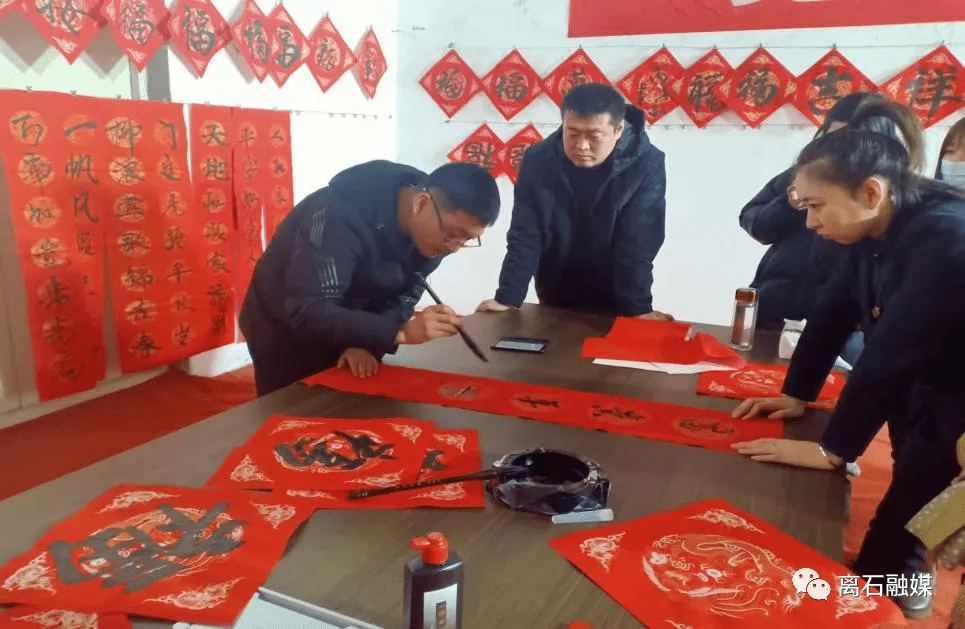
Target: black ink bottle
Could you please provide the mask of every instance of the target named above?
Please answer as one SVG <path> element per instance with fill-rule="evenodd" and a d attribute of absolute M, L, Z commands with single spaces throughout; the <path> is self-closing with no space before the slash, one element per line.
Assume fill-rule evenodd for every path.
<path fill-rule="evenodd" d="M 461 629 L 462 612 L 463 562 L 456 553 L 450 553 L 447 540 L 441 532 L 431 532 L 427 537 L 412 539 L 411 546 L 422 551 L 422 555 L 409 561 L 405 568 L 404 629 Z"/>

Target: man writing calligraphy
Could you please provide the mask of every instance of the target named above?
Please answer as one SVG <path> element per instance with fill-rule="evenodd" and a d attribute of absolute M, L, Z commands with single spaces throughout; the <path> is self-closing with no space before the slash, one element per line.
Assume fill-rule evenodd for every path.
<path fill-rule="evenodd" d="M 416 168 L 384 161 L 374 161 L 351 168 L 335 176 L 328 186 L 308 196 L 283 220 L 256 267 L 238 320 L 253 360 L 257 390 L 260 396 L 335 365 L 348 367 L 356 376 L 374 375 L 382 355 L 395 352 L 399 344 L 418 344 L 456 334 L 462 319 L 447 306 L 430 306 L 413 318 L 413 311 L 424 290 L 423 279 L 437 268 L 444 256 L 469 246 L 478 246 L 485 229 L 496 221 L 499 210 L 499 192 L 491 175 L 476 164 L 449 163 L 427 175 Z"/>
<path fill-rule="evenodd" d="M 650 143 L 644 129 L 644 116 L 639 109 L 626 104 L 620 93 L 607 85 L 588 83 L 572 88 L 561 103 L 562 126 L 545 140 L 529 148 L 524 155 L 515 190 L 515 202 L 496 298 L 483 301 L 476 310 L 494 312 L 520 306 L 535 275 L 535 288 L 541 304 L 604 314 L 673 320 L 670 316 L 653 310 L 651 293 L 653 261 L 664 241 L 666 176 L 663 153 Z"/>

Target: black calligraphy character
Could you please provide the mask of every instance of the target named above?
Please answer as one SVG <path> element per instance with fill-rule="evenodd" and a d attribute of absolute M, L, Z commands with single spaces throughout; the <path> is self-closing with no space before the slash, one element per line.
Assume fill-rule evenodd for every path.
<path fill-rule="evenodd" d="M 457 69 L 450 69 L 444 71 L 438 75 L 436 82 L 436 89 L 447 98 L 454 100 L 460 98 L 463 94 L 466 87 L 466 81 L 465 77 L 461 71 Z"/>
<path fill-rule="evenodd" d="M 177 166 L 172 157 L 167 153 L 160 162 L 158 171 L 161 177 L 170 181 L 181 181 L 181 175 Z"/>
<path fill-rule="evenodd" d="M 187 234 L 181 226 L 176 225 L 165 228 L 164 241 L 164 248 L 169 251 L 176 249 L 181 249 L 185 247 Z"/>
<path fill-rule="evenodd" d="M 375 47 L 367 46 L 363 54 L 363 59 L 361 65 L 363 79 L 367 81 L 375 81 L 378 77 L 378 73 L 381 65 L 379 61 L 377 52 Z"/>
<path fill-rule="evenodd" d="M 439 459 L 445 454 L 445 450 L 427 450 L 421 465 L 421 470 L 426 471 L 442 471 L 446 469 L 445 464 Z"/>
<path fill-rule="evenodd" d="M 276 27 L 276 35 L 281 45 L 281 49 L 274 57 L 275 62 L 281 67 L 286 69 L 291 67 L 300 57 L 300 49 L 291 30 L 287 27 Z"/>
<path fill-rule="evenodd" d="M 119 117 L 110 121 L 105 130 L 111 142 L 117 146 L 130 148 L 133 156 L 133 149 L 138 140 L 140 139 L 142 127 L 130 118 Z"/>
<path fill-rule="evenodd" d="M 836 66 L 828 66 L 825 72 L 815 77 L 812 82 L 812 86 L 817 88 L 817 93 L 815 97 L 808 100 L 808 107 L 815 116 L 823 116 L 842 96 L 838 83 L 855 80 L 851 73 L 840 73 Z"/>
<path fill-rule="evenodd" d="M 154 354 L 162 349 L 147 333 L 142 331 L 137 334 L 130 348 L 131 353 L 135 354 L 142 359 L 148 359 Z"/>
<path fill-rule="evenodd" d="M 88 182 L 94 184 L 99 184 L 98 180 L 95 176 L 92 170 L 93 166 L 91 154 L 81 155 L 70 154 L 65 167 L 65 172 L 69 178 L 75 181 L 80 180 L 81 176 L 86 176 Z"/>
<path fill-rule="evenodd" d="M 341 57 L 340 51 L 332 39 L 328 37 L 324 37 L 320 43 L 315 58 L 316 65 L 327 72 L 333 72 L 337 67 Z"/>
<path fill-rule="evenodd" d="M 48 203 L 36 203 L 29 201 L 27 207 L 26 218 L 31 225 L 38 226 L 50 226 L 57 220 L 59 212 L 56 212 L 56 206 Z"/>
<path fill-rule="evenodd" d="M 327 468 L 348 471 L 359 469 L 369 461 L 376 459 L 395 460 L 396 458 L 392 453 L 394 445 L 385 443 L 381 444 L 368 435 L 353 436 L 336 430 L 331 433 L 349 444 L 353 456 L 344 453 L 345 448 L 329 447 L 333 439 L 325 439 L 318 441 L 307 437 L 299 438 L 293 445 L 279 444 L 275 447 L 276 454 L 289 466 L 297 468 L 309 467 L 317 463 Z"/>
<path fill-rule="evenodd" d="M 38 117 L 33 112 L 25 112 L 20 115 L 15 117 L 10 120 L 10 125 L 18 131 L 20 140 L 28 145 L 37 146 L 45 137 L 47 132 L 45 127 Z"/>
<path fill-rule="evenodd" d="M 531 408 L 536 409 L 544 409 L 548 408 L 559 409 L 560 407 L 559 400 L 549 399 L 541 399 L 526 395 L 515 398 L 516 401 L 525 404 Z"/>
<path fill-rule="evenodd" d="M 669 79 L 668 75 L 662 70 L 657 70 L 647 76 L 639 83 L 637 94 L 637 104 L 646 109 L 648 113 L 655 116 L 659 113 L 658 107 L 671 99 L 667 92 L 666 84 Z"/>
<path fill-rule="evenodd" d="M 76 218 L 82 215 L 86 217 L 91 223 L 98 223 L 98 218 L 92 214 L 90 203 L 90 191 L 84 191 L 74 196 L 73 200 L 74 216 Z"/>
<path fill-rule="evenodd" d="M 204 144 L 208 146 L 219 146 L 224 147 L 228 145 L 226 135 L 224 128 L 220 123 L 214 122 L 209 122 L 203 126 L 200 132 L 201 139 Z"/>
<path fill-rule="evenodd" d="M 216 42 L 216 37 L 211 27 L 211 20 L 205 9 L 188 8 L 182 23 L 185 33 L 187 46 L 191 51 L 206 57 L 210 54 Z"/>
<path fill-rule="evenodd" d="M 176 122 L 158 120 L 157 125 L 160 131 L 160 137 L 169 138 L 168 147 L 173 150 L 177 149 L 178 130 Z"/>
<path fill-rule="evenodd" d="M 77 247 L 80 252 L 85 255 L 91 257 L 94 255 L 94 246 L 92 233 L 88 231 L 77 232 L 76 241 Z"/>
<path fill-rule="evenodd" d="M 606 407 L 600 404 L 596 404 L 591 407 L 591 416 L 595 418 L 606 417 L 619 420 L 641 421 L 647 417 L 630 409 L 621 409 L 617 407 Z"/>
<path fill-rule="evenodd" d="M 180 261 L 176 261 L 172 265 L 167 276 L 168 278 L 177 283 L 180 283 L 184 277 L 193 272 L 193 269 Z"/>
<path fill-rule="evenodd" d="M 243 123 L 240 128 L 238 141 L 240 145 L 247 148 L 253 145 L 257 138 L 257 134 L 251 123 Z"/>
<path fill-rule="evenodd" d="M 223 223 L 211 222 L 213 223 L 207 223 L 204 228 L 204 235 L 207 241 L 214 244 L 226 241 L 228 236 L 227 226 Z"/>
<path fill-rule="evenodd" d="M 218 191 L 210 189 L 206 191 L 202 200 L 202 206 L 204 210 L 210 213 L 215 213 L 219 212 L 225 208 L 226 202 L 224 195 Z"/>
<path fill-rule="evenodd" d="M 276 125 L 271 129 L 269 138 L 271 142 L 274 146 L 280 146 L 286 142 L 287 138 L 283 130 L 280 126 Z"/>
<path fill-rule="evenodd" d="M 263 24 L 260 20 L 255 19 L 250 21 L 245 28 L 243 33 L 247 49 L 253 58 L 262 65 L 267 65 L 269 60 L 269 49 L 267 36 L 265 32 Z"/>
<path fill-rule="evenodd" d="M 467 162 L 477 164 L 487 169 L 492 169 L 495 165 L 495 147 L 491 142 L 475 141 L 470 141 L 465 146 L 465 157 Z"/>
<path fill-rule="evenodd" d="M 242 163 L 242 174 L 245 179 L 252 179 L 258 173 L 259 167 L 257 159 L 253 157 L 249 156 Z M 246 194 L 246 200 L 247 198 L 247 192 Z"/>
<path fill-rule="evenodd" d="M 216 284 L 212 285 L 206 293 L 209 298 L 209 303 L 213 306 L 220 306 L 225 304 L 228 299 L 228 292 L 226 286 L 220 282 Z"/>
<path fill-rule="evenodd" d="M 44 238 L 33 246 L 30 251 L 35 264 L 43 268 L 50 269 L 64 264 L 66 260 L 65 252 L 59 240 L 55 238 Z"/>
<path fill-rule="evenodd" d="M 702 72 L 696 74 L 693 78 L 688 90 L 688 102 L 693 105 L 695 113 L 700 113 L 702 106 L 706 106 L 705 111 L 713 112 L 717 111 L 720 107 L 719 103 L 713 91 L 713 87 L 721 80 L 722 76 L 720 72 Z"/>
<path fill-rule="evenodd" d="M 165 198 L 165 206 L 162 211 L 162 215 L 168 217 L 181 217 L 185 212 L 186 206 L 180 194 L 172 191 L 167 194 Z"/>
<path fill-rule="evenodd" d="M 243 196 L 243 205 L 248 209 L 254 209 L 259 201 L 259 197 L 257 192 L 249 190 L 245 190 Z"/>
<path fill-rule="evenodd" d="M 261 227 L 255 219 L 248 219 L 246 222 L 245 236 L 247 243 L 253 243 L 257 240 L 260 240 L 261 231 Z"/>
<path fill-rule="evenodd" d="M 570 70 L 566 77 L 566 81 L 561 81 L 561 88 L 564 84 L 569 86 L 565 89 L 560 91 L 567 92 L 574 87 L 585 84 L 589 82 L 589 77 L 584 68 L 575 68 Z"/>
<path fill-rule="evenodd" d="M 214 273 L 228 273 L 227 262 L 226 256 L 220 252 L 216 251 L 209 254 L 207 258 L 207 263 L 210 270 Z"/>
<path fill-rule="evenodd" d="M 69 139 L 71 139 L 73 135 L 84 130 L 96 130 L 97 126 L 96 122 L 87 120 L 84 121 L 70 127 L 66 127 L 64 130 L 64 135 Z"/>
<path fill-rule="evenodd" d="M 126 38 L 142 46 L 146 45 L 155 31 L 155 26 L 147 12 L 148 8 L 144 1 L 138 2 L 127 2 L 123 3 L 119 17 L 121 34 Z"/>
<path fill-rule="evenodd" d="M 186 347 L 188 344 L 193 330 L 189 324 L 180 324 L 174 329 L 173 336 L 179 347 Z"/>
<path fill-rule="evenodd" d="M 19 174 L 21 181 L 28 185 L 41 186 L 47 183 L 53 174 L 53 167 L 43 156 L 33 153 L 28 153 L 20 160 Z"/>
<path fill-rule="evenodd" d="M 214 156 L 208 156 L 202 159 L 202 174 L 205 179 L 214 180 L 227 181 L 229 178 L 227 161 Z"/>
<path fill-rule="evenodd" d="M 192 312 L 196 309 L 191 304 L 191 296 L 186 293 L 179 293 L 171 298 L 171 309 L 178 313 L 182 312 Z"/>
<path fill-rule="evenodd" d="M 909 105 L 914 106 L 928 105 L 928 118 L 934 116 L 944 102 L 962 102 L 962 98 L 954 94 L 957 78 L 957 69 L 949 66 L 947 74 L 942 68 L 935 68 L 931 69 L 921 68 L 917 69 L 917 76 L 905 86 L 909 93 Z"/>
<path fill-rule="evenodd" d="M 284 175 L 287 171 L 287 164 L 282 158 L 276 157 L 271 160 L 272 172 L 274 176 L 279 177 Z"/>
<path fill-rule="evenodd" d="M 144 299 L 139 299 L 132 302 L 125 307 L 125 313 L 126 317 L 130 323 L 150 322 L 153 321 L 156 315 L 156 311 L 152 303 Z"/>
<path fill-rule="evenodd" d="M 46 308 L 50 308 L 68 303 L 70 302 L 72 297 L 70 289 L 63 283 L 59 277 L 55 275 L 50 277 L 38 290 L 38 295 L 40 303 Z"/>
<path fill-rule="evenodd" d="M 116 217 L 122 220 L 134 222 L 142 220 L 147 215 L 147 208 L 143 198 L 141 196 L 133 194 L 126 194 L 116 200 L 113 208 Z"/>
<path fill-rule="evenodd" d="M 35 5 L 37 12 L 41 14 L 50 25 L 75 35 L 80 34 L 82 11 L 74 5 L 74 0 L 44 0 L 43 4 Z"/>
<path fill-rule="evenodd" d="M 277 187 L 274 192 L 275 196 L 275 200 L 276 206 L 281 207 L 286 206 L 289 202 L 289 198 L 287 192 L 284 188 Z"/>
<path fill-rule="evenodd" d="M 127 290 L 140 292 L 145 290 L 154 283 L 154 277 L 149 267 L 143 266 L 131 266 L 122 276 L 122 282 Z"/>
<path fill-rule="evenodd" d="M 762 107 L 768 105 L 778 96 L 779 85 L 771 80 L 773 75 L 768 67 L 761 67 L 748 72 L 741 80 L 738 85 L 738 95 L 741 100 L 756 107 Z"/>
<path fill-rule="evenodd" d="M 215 312 L 211 317 L 211 329 L 213 334 L 220 334 L 226 330 L 227 322 L 227 318 L 226 311 L 223 309 Z"/>
<path fill-rule="evenodd" d="M 519 103 L 525 99 L 529 92 L 529 83 L 526 77 L 522 72 L 514 71 L 508 74 L 500 74 L 497 79 L 496 84 L 494 89 L 501 99 Z"/>
<path fill-rule="evenodd" d="M 76 328 L 70 320 L 57 316 L 54 318 L 44 323 L 42 333 L 44 340 L 56 348 L 63 350 L 76 336 Z"/>
<path fill-rule="evenodd" d="M 731 436 L 736 431 L 733 427 L 714 420 L 709 420 L 703 421 L 695 419 L 686 419 L 680 421 L 677 425 L 681 428 L 689 431 L 698 433 L 703 432 L 708 432 L 714 435 L 723 436 Z"/>
<path fill-rule="evenodd" d="M 150 242 L 146 235 L 139 231 L 129 231 L 121 234 L 118 239 L 119 249 L 124 255 L 133 256 L 145 255 L 151 248 Z"/>

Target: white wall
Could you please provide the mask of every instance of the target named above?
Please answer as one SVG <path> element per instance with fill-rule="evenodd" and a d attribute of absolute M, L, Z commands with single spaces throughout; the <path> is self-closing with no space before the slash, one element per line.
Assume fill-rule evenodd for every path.
<path fill-rule="evenodd" d="M 610 79 L 617 80 L 665 44 L 686 68 L 715 45 L 734 67 L 762 43 L 795 75 L 806 70 L 834 44 L 874 82 L 883 82 L 943 42 L 961 59 L 965 59 L 965 23 L 863 28 L 811 29 L 577 39 L 567 39 L 567 3 L 560 0 L 400 0 L 399 160 L 428 170 L 446 162 L 446 154 L 484 121 L 503 139 L 508 139 L 527 123 L 534 122 L 545 137 L 558 126 L 559 114 L 553 102 L 543 95 L 507 124 L 483 94 L 478 95 L 450 122 L 417 82 L 451 44 L 480 77 L 514 47 L 518 48 L 541 76 L 545 76 L 581 44 Z M 729 325 L 735 288 L 749 284 L 764 249 L 738 228 L 738 210 L 771 177 L 788 166 L 796 153 L 812 137 L 815 128 L 791 106 L 784 106 L 758 129 L 747 129 L 735 114 L 727 112 L 704 129 L 697 129 L 678 107 L 648 132 L 654 144 L 666 153 L 668 182 L 666 243 L 655 261 L 654 307 L 686 320 Z M 467 312 L 495 292 L 512 202 L 512 188 L 506 177 L 499 177 L 504 209 L 498 224 L 486 235 L 482 249 L 464 251 L 446 260 L 432 278 L 439 293 L 457 309 Z M 926 133 L 931 169 L 945 129 L 961 116 L 959 112 Z"/>
<path fill-rule="evenodd" d="M 359 0 L 323 3 L 318 0 L 285 0 L 284 6 L 307 37 L 327 11 L 337 29 L 353 51 L 369 26 L 373 27 L 387 59 L 388 69 L 381 81 L 374 99 L 367 100 L 351 71 L 345 73 L 326 93 L 322 93 L 307 67 L 299 68 L 280 89 L 269 76 L 260 84 L 229 54 L 220 53 L 214 57 L 203 78 L 197 78 L 175 54 L 170 54 L 170 88 L 172 101 L 294 111 L 291 121 L 294 197 L 297 201 L 326 184 L 332 176 L 348 166 L 373 159 L 396 159 L 396 87 L 398 82 L 397 23 L 397 0 Z M 187 361 L 189 371 L 201 375 L 215 375 L 251 362 L 244 343 L 202 354 Z M 244 3 L 240 0 L 214 0 L 213 4 L 229 22 L 233 22 Z M 275 0 L 256 0 L 266 14 L 276 6 Z"/>

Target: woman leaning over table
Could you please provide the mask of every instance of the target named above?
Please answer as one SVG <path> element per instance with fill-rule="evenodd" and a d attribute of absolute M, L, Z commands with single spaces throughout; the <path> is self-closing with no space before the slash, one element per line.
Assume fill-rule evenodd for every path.
<path fill-rule="evenodd" d="M 894 468 L 892 481 L 878 508 L 852 568 L 859 575 L 904 575 L 917 581 L 928 572 L 923 545 L 904 528 L 910 517 L 945 488 L 959 472 L 954 443 L 965 430 L 965 238 L 965 191 L 916 175 L 910 168 L 908 151 L 896 139 L 860 129 L 854 118 L 848 128 L 813 140 L 801 153 L 794 168 L 794 185 L 807 216 L 807 226 L 823 237 L 848 246 L 847 254 L 824 293 L 792 357 L 782 397 L 745 400 L 733 413 L 744 419 L 763 414 L 775 418 L 799 417 L 821 388 L 846 337 L 861 322 L 866 343 L 819 443 L 768 438 L 733 445 L 738 451 L 756 460 L 820 469 L 835 469 L 858 458 L 887 419 L 893 448 Z M 931 611 L 931 597 L 924 592 L 893 597 L 908 617 L 924 617 Z M 893 103 L 866 107 L 858 116 L 881 115 L 880 107 L 902 107 Z"/>

